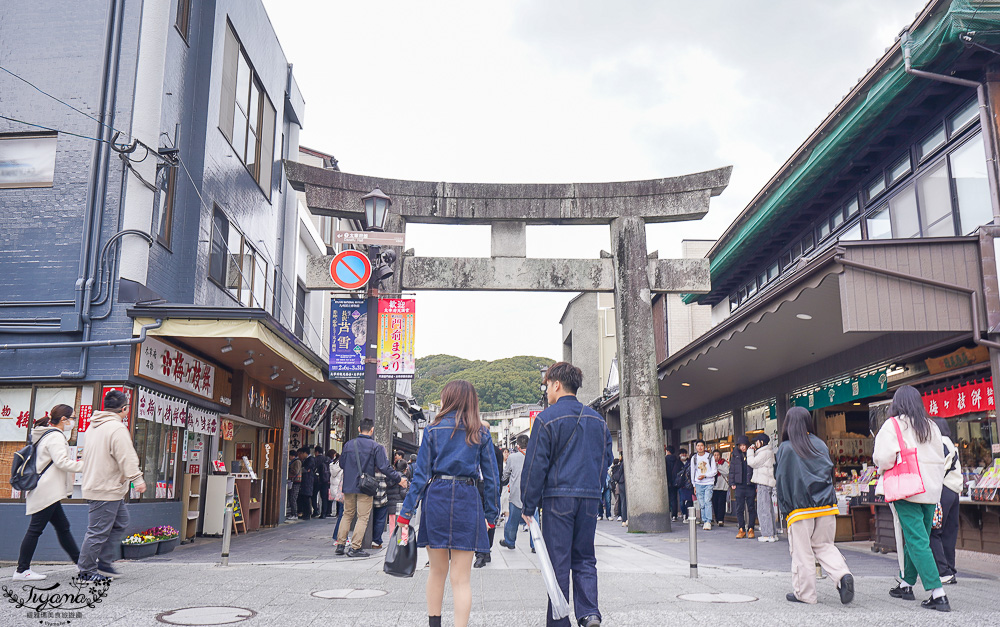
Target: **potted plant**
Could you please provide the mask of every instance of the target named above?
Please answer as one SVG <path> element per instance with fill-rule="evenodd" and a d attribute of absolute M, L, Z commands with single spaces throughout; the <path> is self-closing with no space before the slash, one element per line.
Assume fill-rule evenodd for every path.
<path fill-rule="evenodd" d="M 136 560 L 156 555 L 159 542 L 153 535 L 148 535 L 144 532 L 131 535 L 126 538 L 122 542 L 122 551 L 124 559 Z"/>
<path fill-rule="evenodd" d="M 148 529 L 145 533 L 155 537 L 158 541 L 156 554 L 163 554 L 171 552 L 179 543 L 179 532 L 171 526 L 168 525 L 164 526 L 160 526 Z"/>

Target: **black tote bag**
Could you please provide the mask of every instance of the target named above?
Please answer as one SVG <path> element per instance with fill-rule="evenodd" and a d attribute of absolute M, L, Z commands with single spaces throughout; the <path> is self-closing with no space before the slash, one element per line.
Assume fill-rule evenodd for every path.
<path fill-rule="evenodd" d="M 404 545 L 400 545 L 399 541 L 401 536 L 402 526 L 397 524 L 389 541 L 383 571 L 389 575 L 399 577 L 413 577 L 416 568 L 417 558 L 417 543 L 412 526 L 408 526 L 408 542 Z"/>

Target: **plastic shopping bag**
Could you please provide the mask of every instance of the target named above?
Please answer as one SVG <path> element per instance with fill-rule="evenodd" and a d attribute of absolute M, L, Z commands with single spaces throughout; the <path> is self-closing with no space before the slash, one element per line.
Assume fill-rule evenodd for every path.
<path fill-rule="evenodd" d="M 398 577 L 413 577 L 416 568 L 417 558 L 417 543 L 412 527 L 406 526 L 408 534 L 408 540 L 405 544 L 401 544 L 401 537 L 404 525 L 396 525 L 388 543 L 383 571 L 387 574 Z"/>
<path fill-rule="evenodd" d="M 529 525 L 529 531 L 540 562 L 542 575 L 552 608 L 552 619 L 559 620 L 568 616 L 571 610 L 567 600 L 558 584 L 541 531 L 536 520 L 532 519 Z"/>

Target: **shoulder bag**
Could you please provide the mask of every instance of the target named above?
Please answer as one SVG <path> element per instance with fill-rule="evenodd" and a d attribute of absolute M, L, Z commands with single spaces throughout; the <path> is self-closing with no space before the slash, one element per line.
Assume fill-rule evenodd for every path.
<path fill-rule="evenodd" d="M 906 499 L 924 493 L 925 489 L 918 464 L 916 448 L 906 448 L 897 419 L 893 416 L 891 420 L 896 432 L 900 451 L 895 466 L 884 473 L 883 482 L 883 488 L 886 502 L 890 502 Z"/>
<path fill-rule="evenodd" d="M 375 477 L 364 472 L 363 468 L 361 465 L 357 442 L 354 449 L 359 474 L 358 483 L 358 487 L 359 493 L 369 496 L 375 496 L 378 490 L 379 482 Z"/>

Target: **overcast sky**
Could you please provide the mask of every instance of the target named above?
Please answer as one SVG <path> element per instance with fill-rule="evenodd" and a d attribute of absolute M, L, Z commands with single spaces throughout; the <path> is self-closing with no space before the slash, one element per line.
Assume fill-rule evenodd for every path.
<path fill-rule="evenodd" d="M 648 244 L 664 258 L 680 256 L 681 239 L 716 239 L 773 174 L 923 8 L 925 0 L 743 0 L 703 2 L 655 0 L 525 0 L 498 2 L 440 1 L 331 2 L 327 0 L 263 0 L 307 103 L 301 144 L 337 156 L 342 171 L 389 178 L 457 182 L 592 182 L 662 178 L 733 164 L 732 182 L 702 221 L 648 226 Z M 417 356 L 445 353 L 472 359 L 493 359 L 525 354 L 562 358 L 559 320 L 572 294 L 542 293 L 422 292 L 417 296 Z M 607 227 L 528 227 L 529 257 L 595 258 L 611 246 Z M 489 227 L 408 226 L 407 245 L 423 256 L 489 256 Z"/>

